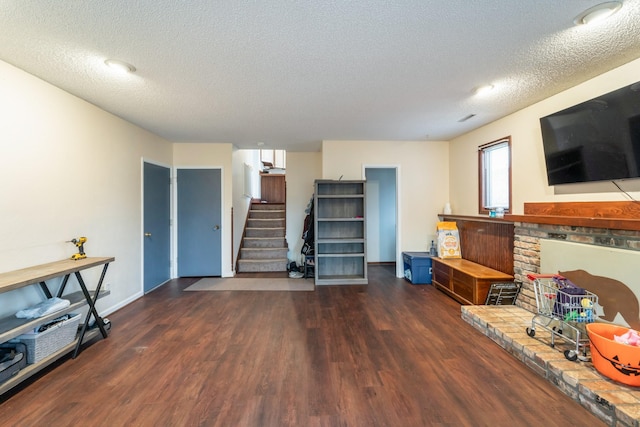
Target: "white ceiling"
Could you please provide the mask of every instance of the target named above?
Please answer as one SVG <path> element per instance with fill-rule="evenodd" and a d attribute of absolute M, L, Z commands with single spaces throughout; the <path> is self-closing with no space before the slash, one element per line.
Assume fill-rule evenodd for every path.
<path fill-rule="evenodd" d="M 575 17 L 601 0 L 263 0 L 198 1 L 194 0 L 41 0 L 37 1 L 7 0 L 0 1 L 0 58 L 129 121 L 172 141 L 230 142 L 241 148 L 256 148 L 259 141 L 267 147 L 301 151 L 318 151 L 322 140 L 448 140 L 614 68 L 640 56 L 640 0 L 626 0 L 622 9 L 607 21 L 592 28 L 572 25 Z M 111 75 L 104 65 L 106 57 L 133 63 L 138 72 L 124 77 Z M 495 90 L 487 97 L 472 96 L 473 89 L 484 84 L 494 84 Z M 463 123 L 459 120 L 471 114 L 476 115 Z"/>

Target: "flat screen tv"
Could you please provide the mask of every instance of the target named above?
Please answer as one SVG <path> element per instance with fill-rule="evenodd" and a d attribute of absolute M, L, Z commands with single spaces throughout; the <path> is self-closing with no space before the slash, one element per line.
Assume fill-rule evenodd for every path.
<path fill-rule="evenodd" d="M 548 182 L 549 185 L 599 181 L 612 181 L 640 177 L 640 82 L 638 82 L 547 116 L 540 119 Z"/>

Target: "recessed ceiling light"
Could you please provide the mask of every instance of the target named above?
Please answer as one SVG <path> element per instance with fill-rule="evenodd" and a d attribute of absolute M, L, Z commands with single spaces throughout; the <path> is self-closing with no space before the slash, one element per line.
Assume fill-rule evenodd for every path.
<path fill-rule="evenodd" d="M 622 7 L 622 3 L 619 1 L 610 1 L 592 7 L 586 10 L 574 19 L 574 23 L 577 25 L 583 25 L 592 24 L 603 20 L 609 17 L 618 11 Z"/>
<path fill-rule="evenodd" d="M 111 69 L 115 70 L 117 72 L 125 74 L 128 73 L 132 73 L 136 71 L 136 68 L 132 65 L 122 61 L 112 59 L 108 59 L 104 61 L 107 66 Z"/>
<path fill-rule="evenodd" d="M 492 84 L 488 85 L 485 85 L 475 88 L 473 92 L 475 94 L 473 95 L 478 95 L 482 96 L 487 94 L 493 90 L 494 89 L 494 85 L 490 85 Z"/>

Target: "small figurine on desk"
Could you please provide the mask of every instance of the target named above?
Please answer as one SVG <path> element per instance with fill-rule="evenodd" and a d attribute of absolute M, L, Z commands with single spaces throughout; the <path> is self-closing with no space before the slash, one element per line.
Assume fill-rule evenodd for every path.
<path fill-rule="evenodd" d="M 74 238 L 68 242 L 74 243 L 78 249 L 78 253 L 75 254 L 71 256 L 72 261 L 73 260 L 78 260 L 83 259 L 87 257 L 84 251 L 84 244 L 87 240 L 87 238 L 85 237 L 79 237 L 78 239 Z"/>

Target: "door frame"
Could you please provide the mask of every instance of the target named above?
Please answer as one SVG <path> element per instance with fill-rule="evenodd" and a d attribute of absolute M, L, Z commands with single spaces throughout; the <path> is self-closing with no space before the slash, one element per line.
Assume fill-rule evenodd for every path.
<path fill-rule="evenodd" d="M 178 253 L 178 227 L 177 223 L 178 218 L 177 193 L 177 171 L 180 169 L 215 169 L 220 170 L 220 216 L 221 220 L 220 229 L 221 234 L 220 237 L 221 269 L 221 277 L 232 277 L 232 274 L 226 273 L 225 260 L 229 261 L 226 255 L 231 253 L 225 249 L 225 242 L 227 242 L 227 218 L 224 214 L 225 205 L 224 190 L 224 167 L 207 165 L 205 166 L 198 166 L 190 165 L 184 166 L 174 165 L 171 176 L 172 188 L 172 199 L 177 202 L 172 204 L 172 224 L 175 224 L 172 228 L 172 277 L 176 279 L 178 270 L 177 259 Z"/>
<path fill-rule="evenodd" d="M 400 177 L 401 169 L 400 165 L 394 164 L 362 164 L 362 180 L 366 180 L 366 169 L 395 169 L 396 187 L 396 240 L 396 252 L 395 256 L 396 270 L 396 278 L 404 278 L 404 267 L 402 258 L 401 243 L 401 208 L 400 199 L 401 191 L 400 184 L 401 180 Z"/>
<path fill-rule="evenodd" d="M 144 164 L 147 163 L 162 167 L 169 169 L 170 181 L 170 209 L 169 216 L 170 222 L 169 226 L 170 250 L 170 279 L 175 278 L 175 271 L 173 265 L 173 247 L 175 242 L 173 230 L 174 218 L 174 200 L 173 193 L 174 181 L 172 178 L 173 170 L 171 165 L 146 158 L 143 156 L 140 163 L 141 167 L 140 171 L 141 177 L 141 197 L 140 238 L 141 257 L 140 276 L 140 292 L 144 295 L 144 239 L 144 184 Z M 150 291 L 150 292 L 165 284 L 169 280 L 167 280 Z"/>

